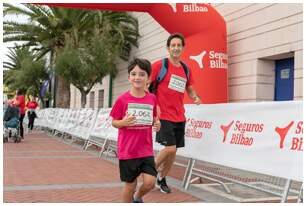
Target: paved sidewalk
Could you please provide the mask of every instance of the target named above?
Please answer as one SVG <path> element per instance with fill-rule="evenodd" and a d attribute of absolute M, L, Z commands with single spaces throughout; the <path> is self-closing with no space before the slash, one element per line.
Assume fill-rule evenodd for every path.
<path fill-rule="evenodd" d="M 113 203 L 120 202 L 121 197 L 122 183 L 120 182 L 117 161 L 113 159 L 98 158 L 98 151 L 94 149 L 87 151 L 83 151 L 80 144 L 71 144 L 58 137 L 52 137 L 40 131 L 36 131 L 33 133 L 25 135 L 25 140 L 18 144 L 10 142 L 4 144 L 3 175 L 4 184 L 3 193 L 5 203 L 54 202 L 83 203 L 104 203 L 109 202 Z M 172 194 L 163 194 L 159 190 L 155 189 L 144 197 L 145 202 L 177 203 L 182 202 L 232 202 L 231 200 L 221 197 L 215 195 L 195 187 L 185 191 L 180 186 L 184 171 L 184 169 L 176 166 L 170 171 L 169 183 L 173 189 Z"/>

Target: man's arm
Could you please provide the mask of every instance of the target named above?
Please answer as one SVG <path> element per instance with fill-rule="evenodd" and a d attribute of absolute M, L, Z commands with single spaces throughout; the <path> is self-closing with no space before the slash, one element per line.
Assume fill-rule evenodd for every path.
<path fill-rule="evenodd" d="M 188 86 L 186 89 L 187 92 L 189 97 L 195 102 L 193 103 L 199 104 L 201 103 L 201 99 L 200 98 L 196 93 L 192 86 Z"/>

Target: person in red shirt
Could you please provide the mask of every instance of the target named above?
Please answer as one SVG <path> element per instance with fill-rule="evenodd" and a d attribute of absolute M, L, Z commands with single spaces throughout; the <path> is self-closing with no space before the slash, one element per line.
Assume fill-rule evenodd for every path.
<path fill-rule="evenodd" d="M 29 119 L 28 126 L 29 131 L 30 133 L 33 129 L 34 125 L 34 121 L 37 116 L 35 112 L 35 110 L 38 106 L 38 104 L 35 100 L 35 97 L 34 96 L 30 96 L 30 100 L 28 101 L 26 105 L 28 118 Z"/>
<path fill-rule="evenodd" d="M 20 135 L 22 139 L 24 138 L 24 134 L 23 121 L 25 114 L 25 97 L 22 90 L 18 89 L 16 92 L 16 97 L 14 101 L 17 107 L 19 107 L 19 111 L 20 115 L 19 117 L 20 129 Z"/>
<path fill-rule="evenodd" d="M 168 70 L 163 80 L 158 85 L 156 92 L 157 101 L 160 111 L 161 130 L 156 135 L 156 142 L 157 142 L 165 146 L 158 154 L 156 158 L 156 167 L 158 170 L 157 186 L 160 187 L 161 192 L 170 193 L 171 191 L 166 182 L 166 176 L 170 170 L 175 160 L 177 148 L 184 147 L 185 143 L 184 137 L 185 133 L 185 120 L 183 99 L 186 90 L 191 99 L 197 104 L 201 103 L 200 97 L 197 95 L 192 86 L 194 82 L 191 71 L 189 69 L 189 79 L 187 76 L 183 66 L 180 61 L 185 44 L 184 37 L 180 34 L 176 33 L 169 36 L 167 42 L 167 49 L 169 54 L 168 63 Z M 152 65 L 152 73 L 150 77 L 150 82 L 155 82 L 162 67 L 162 60 L 159 60 Z"/>

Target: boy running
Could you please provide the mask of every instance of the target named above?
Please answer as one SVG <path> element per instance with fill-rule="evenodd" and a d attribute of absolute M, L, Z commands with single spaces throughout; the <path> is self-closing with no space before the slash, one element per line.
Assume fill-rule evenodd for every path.
<path fill-rule="evenodd" d="M 152 125 L 155 132 L 160 130 L 160 123 L 157 116 L 157 103 L 155 95 L 146 92 L 146 87 L 151 71 L 151 65 L 149 61 L 144 59 L 135 59 L 128 65 L 128 79 L 131 85 L 131 89 L 119 96 L 114 105 L 110 114 L 113 119 L 111 124 L 116 128 L 118 128 L 118 151 L 120 175 L 121 181 L 125 182 L 122 196 L 123 202 L 143 203 L 142 197 L 154 188 L 157 174 L 155 166 L 152 139 Z M 137 178 L 141 173 L 143 178 L 143 183 L 137 191 L 135 192 L 137 184 Z"/>

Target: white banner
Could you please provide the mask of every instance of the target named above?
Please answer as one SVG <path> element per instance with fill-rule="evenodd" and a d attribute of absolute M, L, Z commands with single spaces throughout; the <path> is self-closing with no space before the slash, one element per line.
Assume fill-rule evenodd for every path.
<path fill-rule="evenodd" d="M 303 181 L 303 158 L 303 122 L 302 113 L 303 109 L 301 101 L 290 101 L 286 102 L 269 102 L 214 104 L 210 105 L 185 105 L 186 115 L 185 147 L 177 150 L 179 155 L 231 167 L 260 173 L 299 181 Z M 82 136 L 87 139 L 88 135 L 96 137 L 117 140 L 118 130 L 111 126 L 111 119 L 109 115 L 111 108 L 107 109 L 100 109 L 97 116 L 93 109 L 72 109 L 66 114 L 58 119 L 64 118 L 59 125 L 58 129 L 63 129 L 68 133 Z M 59 110 L 55 109 L 48 109 L 43 112 L 39 112 L 39 115 L 43 114 L 39 123 L 54 128 L 55 123 L 54 121 L 59 114 Z M 154 141 L 154 149 L 159 150 L 163 147 Z M 153 136 L 155 141 L 155 132 Z"/>
<path fill-rule="evenodd" d="M 78 124 L 79 114 L 81 110 L 79 109 L 70 109 L 70 111 L 67 118 L 68 118 L 66 125 L 64 129 L 64 132 L 69 134 L 73 134 L 74 133 L 74 129 L 76 128 Z"/>
<path fill-rule="evenodd" d="M 71 134 L 82 139 L 88 139 L 89 135 L 94 124 L 96 120 L 97 110 L 98 109 L 87 108 L 83 108 L 82 110 L 81 108 L 77 116 L 78 117 L 77 120 L 78 120 L 76 126 L 70 129 L 70 134 Z"/>
<path fill-rule="evenodd" d="M 112 127 L 111 122 L 112 121 L 110 116 L 109 116 L 111 109 L 112 108 L 109 108 L 105 109 L 100 109 L 97 116 L 93 129 L 91 131 L 90 136 L 92 136 L 100 138 L 104 138 L 113 140 L 117 141 L 118 131 L 116 128 Z"/>
<path fill-rule="evenodd" d="M 186 131 L 185 136 L 186 144 L 184 148 L 178 150 L 178 154 L 183 156 L 232 167 L 265 174 L 302 181 L 303 165 L 302 157 L 303 155 L 303 131 L 302 102 L 296 101 L 288 102 L 236 103 L 226 104 L 204 105 L 199 106 L 195 105 L 186 105 Z"/>

